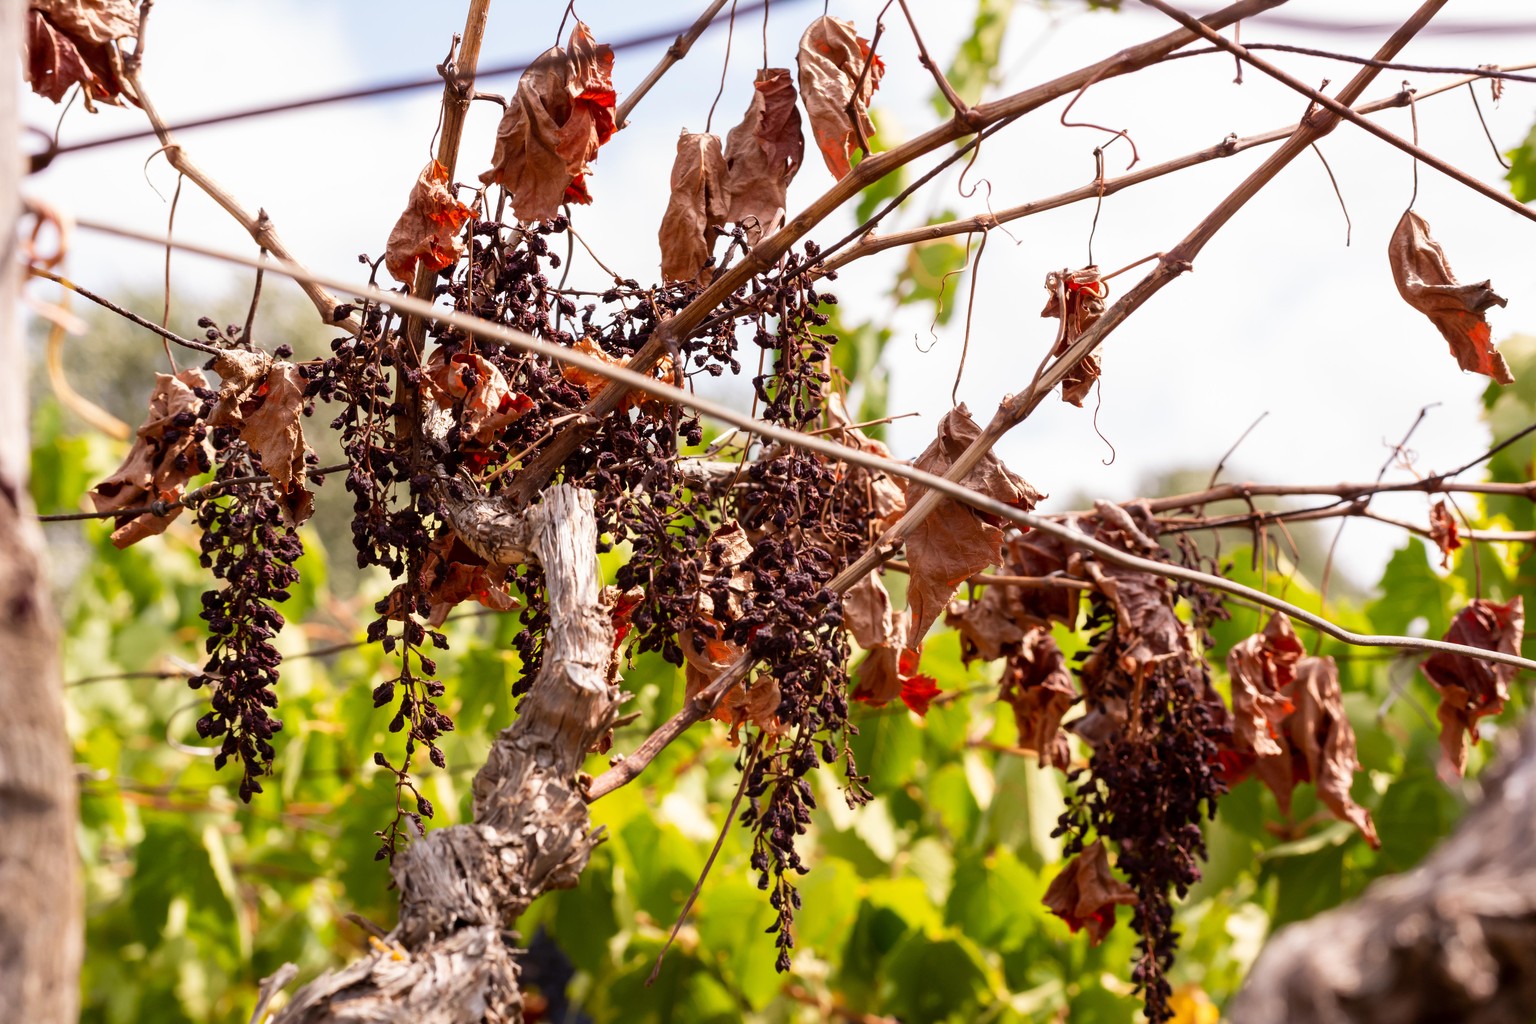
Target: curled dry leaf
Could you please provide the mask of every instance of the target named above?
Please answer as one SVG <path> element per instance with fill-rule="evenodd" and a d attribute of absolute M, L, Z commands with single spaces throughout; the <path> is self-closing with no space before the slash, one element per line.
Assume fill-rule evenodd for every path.
<path fill-rule="evenodd" d="M 1448 766 L 1459 776 L 1465 772 L 1469 739 L 1475 743 L 1479 738 L 1477 720 L 1501 712 L 1509 696 L 1508 686 L 1516 671 L 1516 667 L 1479 660 L 1463 655 L 1438 652 L 1421 664 L 1424 672 L 1440 693 L 1441 746 Z M 1519 655 L 1523 638 L 1523 599 L 1519 596 L 1504 604 L 1474 598 L 1455 618 L 1445 636 L 1445 641 Z"/>
<path fill-rule="evenodd" d="M 855 638 L 868 652 L 858 669 L 852 695 L 855 700 L 878 708 L 899 697 L 918 716 L 927 716 L 932 700 L 942 692 L 934 678 L 920 673 L 920 648 L 908 647 L 910 617 L 906 610 L 890 613 L 888 596 L 884 596 L 885 608 L 880 610 L 880 596 L 855 596 L 855 620 L 847 620 Z M 884 595 L 884 587 L 879 585 L 879 594 Z"/>
<path fill-rule="evenodd" d="M 440 412 L 458 411 L 463 439 L 483 447 L 492 444 L 503 430 L 532 409 L 533 403 L 527 396 L 512 389 L 498 367 L 475 353 L 459 352 L 447 356 L 441 347 L 430 356 L 424 369 L 421 386 L 425 399 Z"/>
<path fill-rule="evenodd" d="M 1076 271 L 1051 272 L 1047 276 L 1045 285 L 1049 298 L 1040 316 L 1062 320 L 1053 354 L 1059 357 L 1102 316 L 1109 291 L 1096 266 L 1089 266 Z M 1062 400 L 1080 408 L 1102 371 L 1097 355 L 1089 354 L 1081 359 L 1062 380 Z"/>
<path fill-rule="evenodd" d="M 995 660 L 1015 650 L 1030 631 L 1049 628 L 1052 621 L 1074 626 L 1077 618 L 1079 590 L 1064 586 L 988 585 L 979 601 L 954 600 L 946 608 L 946 624 L 956 628 L 960 636 L 963 661 L 967 664 L 974 660 Z M 1070 554 L 1065 547 L 1065 542 L 1053 535 L 1031 533 L 1005 543 L 1002 571 L 1011 576 L 1043 577 L 1065 571 Z"/>
<path fill-rule="evenodd" d="M 858 645 L 866 650 L 894 643 L 896 617 L 893 611 L 889 594 L 878 575 L 870 574 L 863 577 L 844 594 L 842 600 L 843 622 Z"/>
<path fill-rule="evenodd" d="M 1414 211 L 1408 210 L 1403 215 L 1389 243 L 1389 256 L 1394 277 L 1400 294 L 1412 306 L 1429 317 L 1442 334 L 1461 368 L 1485 375 L 1502 384 L 1512 383 L 1514 378 L 1504 358 L 1495 348 L 1485 313 L 1491 306 L 1507 306 L 1507 300 L 1495 293 L 1488 280 L 1472 284 L 1458 284 L 1441 247 L 1430 235 L 1428 223 Z"/>
<path fill-rule="evenodd" d="M 1436 502 L 1431 508 L 1429 520 L 1430 536 L 1442 555 L 1442 568 L 1450 568 L 1450 553 L 1463 546 L 1459 533 L 1458 524 L 1447 508 L 1447 503 L 1443 499 Z"/>
<path fill-rule="evenodd" d="M 562 368 L 562 374 L 567 381 L 585 387 L 590 399 L 595 399 L 609 384 L 608 376 L 568 364 Z M 610 355 L 588 337 L 582 337 L 572 347 L 576 351 L 610 365 L 622 367 L 627 364 L 629 358 Z M 632 391 L 625 396 L 621 408 L 625 410 L 639 408 L 653 411 L 666 408 L 668 403 L 658 397 L 637 391 Z M 660 381 L 674 383 L 673 363 L 670 356 L 663 356 L 652 369 L 651 376 Z"/>
<path fill-rule="evenodd" d="M 1381 845 L 1369 812 L 1355 803 L 1350 794 L 1351 785 L 1359 766 L 1355 736 L 1344 709 L 1337 666 L 1332 657 L 1306 657 L 1297 663 L 1289 694 L 1294 710 L 1285 721 L 1285 734 L 1290 746 L 1290 764 L 1294 773 L 1312 781 L 1319 798 L 1337 819 L 1353 824 L 1374 849 Z M 1280 797 L 1282 808 L 1289 802 L 1286 798 Z"/>
<path fill-rule="evenodd" d="M 711 254 L 713 242 L 726 217 L 728 198 L 725 191 L 726 165 L 719 138 L 712 134 L 684 132 L 679 138 L 670 181 L 670 199 L 659 230 L 662 274 L 667 282 L 698 280 Z"/>
<path fill-rule="evenodd" d="M 476 554 L 450 531 L 430 542 L 423 562 L 421 578 L 429 604 L 428 621 L 433 626 L 442 626 L 454 607 L 466 600 L 472 600 L 493 611 L 509 611 L 521 606 L 507 588 L 507 578 L 513 567 L 509 565 L 492 565 Z M 408 601 L 408 594 L 416 590 L 416 584 L 406 580 L 385 599 L 383 614 L 398 621 L 407 621 L 412 601 Z"/>
<path fill-rule="evenodd" d="M 911 572 L 908 596 L 911 624 L 907 644 L 917 647 L 960 583 L 977 572 L 1000 563 L 1003 534 L 1002 527 L 987 516 L 947 498 L 906 539 L 906 549 Z M 916 467 L 941 477 L 981 433 L 964 404 L 946 414 L 939 426 L 937 437 L 916 460 Z M 967 487 L 991 498 L 1028 511 L 1042 496 L 989 452 L 962 482 Z M 907 487 L 907 505 L 914 504 L 926 489 L 913 483 Z"/>
<path fill-rule="evenodd" d="M 435 159 L 421 172 L 409 196 L 407 206 L 390 233 L 385 254 L 385 267 L 396 280 L 406 284 L 413 282 L 418 262 L 430 272 L 435 273 L 456 263 L 462 251 L 459 233 L 473 212 L 470 207 L 458 201 L 449 185 L 448 170 Z"/>
<path fill-rule="evenodd" d="M 1079 698 L 1063 654 L 1048 631 L 1036 628 L 1024 636 L 1016 651 L 1009 655 L 1002 678 L 999 699 L 1012 708 L 1018 733 L 1018 747 L 1038 754 L 1040 765 L 1066 769 L 1070 763 L 1070 751 L 1066 735 L 1061 728 L 1061 719 Z"/>
<path fill-rule="evenodd" d="M 235 428 L 272 481 L 273 490 L 287 522 L 296 526 L 307 520 L 313 512 L 314 500 L 306 485 L 306 473 L 313 454 L 303 435 L 304 382 L 293 363 L 274 360 L 264 352 L 225 350 L 215 359 L 214 368 L 223 380 L 211 423 Z"/>
<path fill-rule="evenodd" d="M 1073 932 L 1086 927 L 1093 945 L 1101 943 L 1115 923 L 1115 905 L 1135 905 L 1139 900 L 1130 886 L 1114 877 L 1102 841 L 1095 841 L 1070 860 L 1048 887 L 1042 901 L 1051 912 L 1065 921 Z"/>
<path fill-rule="evenodd" d="M 76 83 L 80 85 L 86 109 L 94 111 L 95 100 L 119 106 L 124 98 L 137 105 L 133 97 L 125 94 L 113 45 L 116 40 L 137 35 L 140 10 L 134 0 L 31 0 L 27 16 L 27 42 L 26 77 L 34 92 L 58 103 Z"/>
<path fill-rule="evenodd" d="M 869 41 L 857 35 L 851 22 L 824 15 L 811 23 L 800 40 L 797 59 L 801 97 L 806 108 L 814 138 L 830 172 L 839 180 L 851 171 L 850 157 L 857 148 L 867 150 L 867 141 L 875 130 L 866 110 L 884 72 L 884 61 L 870 53 Z"/>
<path fill-rule="evenodd" d="M 210 468 L 209 457 L 203 445 L 201 424 L 207 404 L 193 390 L 207 388 L 208 383 L 200 369 L 187 369 L 176 375 L 157 374 L 144 423 L 138 428 L 136 440 L 119 468 L 89 492 L 96 511 L 102 513 L 145 506 L 157 501 L 176 502 L 182 497 L 188 479 Z M 161 517 L 150 512 L 118 517 L 110 540 L 120 549 L 163 532 L 181 513 L 180 505 Z"/>
<path fill-rule="evenodd" d="M 1296 665 L 1306 651 L 1286 616 L 1276 612 L 1269 620 L 1262 633 L 1253 635 L 1234 645 L 1228 654 L 1227 663 L 1231 681 L 1234 745 L 1238 753 L 1256 756 L 1275 756 L 1283 752 L 1277 738 L 1280 724 L 1294 709 L 1284 691 L 1295 678 Z"/>
<path fill-rule="evenodd" d="M 613 56 L 610 46 L 596 44 L 586 25 L 578 21 L 569 39 L 569 48 L 554 47 L 544 53 L 524 72 L 498 128 L 491 168 L 480 175 L 482 183 L 503 185 L 511 197 L 514 212 L 520 221 L 553 220 L 563 202 L 590 203 L 585 177 L 600 146 L 613 135 L 615 95 L 611 80 Z"/>
<path fill-rule="evenodd" d="M 725 188 L 730 203 L 724 220 L 744 226 L 748 243 L 755 245 L 762 237 L 778 230 L 786 218 L 787 188 L 803 161 L 804 140 L 792 77 L 788 68 L 763 68 L 757 73 L 752 100 L 742 122 L 727 134 L 724 155 L 726 167 Z"/>

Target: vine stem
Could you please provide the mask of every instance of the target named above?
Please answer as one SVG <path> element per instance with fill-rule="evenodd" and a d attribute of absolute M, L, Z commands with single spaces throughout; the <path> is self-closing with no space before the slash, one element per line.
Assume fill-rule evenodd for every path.
<path fill-rule="evenodd" d="M 191 181 L 240 224 L 257 244 L 288 264 L 299 265 L 277 233 L 269 218 L 251 214 L 221 185 L 193 162 L 173 136 L 167 123 L 158 111 L 145 91 L 134 68 L 126 67 L 125 77 L 132 90 L 135 100 L 148 118 L 171 166 Z M 324 323 L 357 335 L 361 329 L 361 320 L 354 316 L 339 321 L 334 316 L 338 303 L 333 295 L 315 282 L 300 280 L 301 287 L 316 307 Z M 168 250 L 173 247 L 171 241 L 161 240 Z"/>
<path fill-rule="evenodd" d="M 1183 28 L 1177 31 L 1124 50 L 1104 60 L 1020 92 L 971 108 L 971 117 L 958 115 L 901 146 L 869 156 L 776 233 L 760 241 L 743 260 L 721 274 L 682 310 L 656 328 L 630 361 L 630 367 L 645 373 L 755 276 L 772 269 L 792 245 L 838 208 L 868 186 L 915 159 L 996 122 L 1016 117 L 1082 88 L 1087 83 L 1130 73 L 1155 63 L 1201 36 Z M 524 470 L 509 492 L 509 500 L 521 507 L 531 502 L 571 454 L 590 437 L 594 427 L 577 426 L 556 436 Z M 1286 0 L 1242 0 L 1207 16 L 1203 23 L 1218 29 L 1281 4 Z M 629 388 L 616 380 L 583 408 L 593 424 L 601 422 L 623 402 Z"/>
<path fill-rule="evenodd" d="M 1337 118 L 1347 120 L 1368 133 L 1407 153 L 1462 185 L 1531 220 L 1536 220 L 1536 210 L 1517 200 L 1512 196 L 1470 175 L 1432 153 L 1359 115 L 1349 104 L 1328 96 L 1217 33 L 1209 30 L 1189 14 L 1161 0 L 1140 0 L 1146 5 L 1164 13 L 1191 31 L 1197 32 L 1216 45 L 1325 108 Z M 1388 65 L 1385 60 L 1378 58 L 1366 67 L 1372 71 L 1379 71 Z"/>
<path fill-rule="evenodd" d="M 1207 162 L 1236 155 L 1249 149 L 1272 144 L 1291 137 L 1302 125 L 1293 125 L 1241 138 L 1230 137 L 1213 146 L 1135 171 L 1004 209 L 888 234 L 865 233 L 858 242 L 817 269 L 817 278 L 833 272 L 854 261 L 892 248 L 923 243 L 957 235 L 973 233 L 1087 199 L 1111 195 L 1132 186 Z M 1409 105 L 1408 94 L 1401 90 L 1394 94 L 1356 107 L 1357 112 L 1364 115 Z M 1420 101 L 1480 80 L 1481 76 L 1467 75 L 1452 82 L 1419 92 L 1413 99 Z M 1523 70 L 1536 67 L 1536 62 L 1513 66 Z"/>
<path fill-rule="evenodd" d="M 1080 360 L 1092 353 L 1110 332 L 1172 280 L 1193 268 L 1193 260 L 1213 236 L 1292 160 L 1338 124 L 1339 115 L 1330 111 L 1305 119 L 1291 137 L 1222 202 L 1141 281 L 1118 300 L 1055 361 L 1022 392 L 1005 399 L 981 435 L 956 459 L 945 476 L 950 483 L 967 479 L 1003 435 L 1027 417 Z M 629 781 L 661 750 L 687 727 L 704 716 L 750 671 L 751 663 L 743 657 L 652 734 L 631 756 L 595 780 L 588 794 L 592 800 Z M 945 489 L 930 489 L 908 508 L 903 517 L 830 583 L 833 590 L 845 591 L 881 563 L 952 493 Z M 1377 61 L 1391 60 L 1448 0 L 1428 0 L 1377 50 Z M 1340 92 L 1338 102 L 1347 107 L 1355 103 L 1381 70 L 1367 67 L 1358 72 Z M 1035 518 L 1000 503 L 987 499 L 987 504 L 968 502 L 973 506 L 1030 526 Z M 1308 613 L 1299 620 L 1315 626 L 1321 619 Z M 1102 68 L 1084 81 L 1096 81 L 1106 76 Z M 1377 638 L 1370 645 L 1392 645 Z M 1209 31 L 1204 22 L 1198 32 Z"/>
<path fill-rule="evenodd" d="M 267 270 L 341 290 L 406 313 L 434 319 L 467 332 L 603 376 L 619 383 L 772 439 L 803 448 L 849 463 L 899 476 L 931 489 L 919 504 L 938 493 L 1004 519 L 1050 533 L 1063 532 L 1073 543 L 1093 549 L 1091 538 L 1047 518 L 1029 514 L 975 492 L 956 481 L 931 474 L 902 463 L 759 420 L 631 370 L 609 364 L 512 329 L 402 295 L 370 287 L 351 285 L 274 258 L 266 263 Z M 1355 634 L 1279 599 L 1210 574 L 1139 559 L 1133 567 L 1210 586 L 1286 613 L 1349 644 L 1444 651 L 1536 671 L 1536 662 L 1474 647 L 1421 638 Z M 697 695 L 623 761 L 593 781 L 587 796 L 592 801 L 633 779 L 671 741 L 710 712 L 720 697 L 745 677 L 752 663 L 744 657 Z M 82 220 L 81 228 L 160 246 L 165 240 L 134 230 Z M 189 253 L 254 267 L 258 260 L 178 240 L 174 246 Z M 883 543 L 876 545 L 871 565 L 880 563 L 890 551 Z M 833 585 L 849 586 L 858 579 L 846 570 Z M 1533 485 L 1510 485 L 1529 495 Z M 1111 548 L 1117 558 L 1134 558 Z"/>
<path fill-rule="evenodd" d="M 632 92 L 616 108 L 614 116 L 614 128 L 616 132 L 628 126 L 628 117 L 641 100 L 670 69 L 686 57 L 693 45 L 724 7 L 727 0 L 713 0 L 694 23 L 675 38 L 660 61 Z"/>

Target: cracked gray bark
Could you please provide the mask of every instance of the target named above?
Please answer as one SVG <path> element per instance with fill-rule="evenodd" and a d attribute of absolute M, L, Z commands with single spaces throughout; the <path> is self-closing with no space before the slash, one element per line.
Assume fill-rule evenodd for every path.
<path fill-rule="evenodd" d="M 1530 716 L 1483 779 L 1483 799 L 1416 870 L 1376 881 L 1354 902 L 1279 931 L 1264 949 L 1229 1013 L 1236 1024 L 1303 1021 L 1313 1024 L 1407 1024 L 1452 1021 L 1468 1024 L 1527 1024 L 1536 1018 L 1536 716 Z"/>
<path fill-rule="evenodd" d="M 405 850 L 392 870 L 401 898 L 399 923 L 381 945 L 353 964 L 312 981 L 275 1017 L 274 1024 L 361 1022 L 436 1024 L 521 1021 L 522 1005 L 512 926 L 532 901 L 550 889 L 574 887 L 601 835 L 592 830 L 578 773 L 584 757 L 615 722 L 618 692 L 608 679 L 614 640 L 609 612 L 602 601 L 596 554 L 597 531 L 590 492 L 558 485 L 528 512 L 519 540 L 544 567 L 551 619 L 543 664 L 520 708 L 519 719 L 499 734 L 473 784 L 474 823 L 434 830 Z"/>
<path fill-rule="evenodd" d="M 43 545 L 26 487 L 29 456 L 25 360 L 17 313 L 17 221 L 22 157 L 19 148 L 7 150 L 0 163 L 0 363 L 8 369 L 0 378 L 0 1005 L 5 1019 L 43 1024 L 67 1024 L 76 1020 L 81 952 L 81 910 L 75 848 L 76 796 L 72 752 L 65 725 L 57 633 L 42 556 Z M 13 63 L 20 55 L 24 4 L 0 4 L 0 55 Z M 14 62 L 0 84 L 0 137 L 13 140 L 19 137 L 17 82 Z"/>

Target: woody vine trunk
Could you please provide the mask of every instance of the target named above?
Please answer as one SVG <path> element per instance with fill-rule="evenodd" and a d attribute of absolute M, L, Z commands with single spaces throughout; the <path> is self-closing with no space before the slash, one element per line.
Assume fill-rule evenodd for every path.
<path fill-rule="evenodd" d="M 404 851 L 392 870 L 401 898 L 399 924 L 364 957 L 303 987 L 273 1024 L 320 1024 L 324 1022 L 394 1022 L 416 1024 L 522 1020 L 522 1001 L 511 928 L 529 904 L 547 890 L 573 887 L 600 837 L 592 831 L 578 773 L 584 756 L 612 726 L 619 698 L 613 679 L 613 627 L 602 597 L 596 558 L 597 529 L 591 492 L 564 485 L 550 489 L 527 515 L 528 556 L 542 564 L 547 582 L 551 618 L 545 658 L 514 724 L 500 733 L 473 784 L 474 822 L 431 831 Z"/>

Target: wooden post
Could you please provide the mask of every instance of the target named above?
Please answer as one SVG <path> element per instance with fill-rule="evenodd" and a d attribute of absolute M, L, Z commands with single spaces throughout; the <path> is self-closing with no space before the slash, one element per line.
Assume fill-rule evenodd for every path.
<path fill-rule="evenodd" d="M 0 164 L 0 365 L 6 369 L 0 375 L 0 1006 L 5 1019 L 43 1024 L 70 1024 L 77 1018 L 81 936 L 81 906 L 75 844 L 77 803 L 71 747 L 65 729 L 56 620 L 51 605 L 42 556 L 42 537 L 27 490 L 29 454 L 25 359 L 19 328 L 19 270 L 17 236 L 22 168 L 17 65 L 22 55 L 23 3 L 0 3 L 0 58 L 8 70 L 0 76 L 0 139 L 12 140 Z"/>

